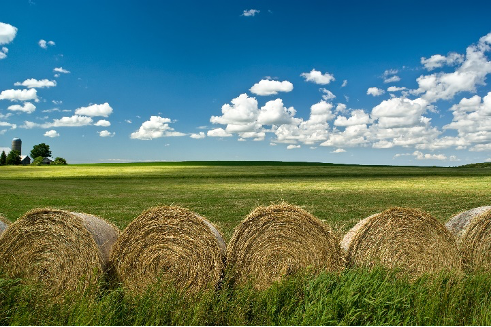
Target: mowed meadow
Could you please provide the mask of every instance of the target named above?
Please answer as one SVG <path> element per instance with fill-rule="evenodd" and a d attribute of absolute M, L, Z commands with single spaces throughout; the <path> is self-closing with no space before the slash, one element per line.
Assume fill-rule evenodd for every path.
<path fill-rule="evenodd" d="M 187 208 L 205 217 L 216 225 L 228 242 L 234 229 L 255 207 L 284 201 L 301 207 L 331 226 L 340 237 L 363 218 L 395 206 L 422 209 L 443 223 L 459 212 L 490 204 L 491 169 L 480 168 L 405 167 L 341 165 L 313 163 L 241 162 L 185 162 L 181 163 L 147 163 L 52 166 L 0 167 L 0 213 L 12 222 L 31 209 L 47 207 L 97 215 L 113 223 L 122 230 L 145 209 L 161 205 L 175 205 Z M 412 282 L 391 271 L 383 270 L 348 269 L 340 273 L 326 273 L 316 276 L 300 273 L 260 292 L 248 286 L 234 287 L 225 281 L 218 291 L 184 296 L 168 285 L 165 293 L 153 288 L 143 295 L 134 296 L 116 285 L 104 285 L 93 295 L 78 297 L 59 303 L 44 301 L 36 288 L 24 286 L 19 280 L 0 279 L 0 324 L 68 325 L 73 324 L 117 325 L 148 324 L 221 325 L 362 324 L 434 324 L 438 325 L 491 324 L 491 273 L 456 274 L 448 273 L 424 277 Z"/>

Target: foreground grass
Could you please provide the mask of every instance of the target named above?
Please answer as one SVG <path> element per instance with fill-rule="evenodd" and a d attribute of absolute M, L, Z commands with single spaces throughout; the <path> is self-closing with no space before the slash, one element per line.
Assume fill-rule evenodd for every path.
<path fill-rule="evenodd" d="M 353 166 L 293 163 L 150 163 L 146 164 L 72 165 L 64 167 L 0 167 L 0 214 L 13 221 L 35 207 L 51 207 L 97 215 L 109 220 L 122 229 L 145 209 L 158 205 L 180 205 L 201 214 L 216 224 L 228 241 L 233 230 L 247 214 L 257 206 L 284 201 L 300 206 L 332 226 L 340 236 L 361 219 L 393 206 L 413 207 L 425 210 L 443 222 L 458 212 L 491 203 L 491 171 L 487 169 L 459 168 Z M 0 325 L 246 325 L 327 325 L 331 324 L 354 325 L 491 325 L 491 274 L 476 274 L 457 276 L 446 274 L 422 278 L 414 283 L 395 277 L 394 272 L 384 271 L 347 270 L 339 274 L 323 274 L 315 278 L 304 276 L 293 277 L 261 293 L 246 287 L 233 287 L 226 283 L 222 289 L 189 297 L 170 289 L 149 292 L 140 298 L 119 288 L 103 287 L 101 291 L 83 296 L 68 295 L 63 304 L 45 300 L 38 289 L 21 285 L 20 281 L 0 278 Z"/>
<path fill-rule="evenodd" d="M 97 296 L 87 295 L 76 297 L 68 295 L 65 302 L 57 303 L 43 300 L 34 289 L 23 286 L 17 281 L 0 279 L 0 325 L 7 325 L 491 325 L 491 274 L 454 275 L 449 273 L 423 277 L 412 283 L 403 278 L 395 278 L 395 272 L 379 269 L 372 271 L 355 269 L 336 274 L 324 273 L 315 278 L 304 275 L 292 277 L 261 292 L 245 287 L 224 286 L 216 292 L 210 291 L 190 296 L 181 294 L 175 290 L 156 288 L 141 296 L 128 294 L 122 289 L 100 291 Z"/>

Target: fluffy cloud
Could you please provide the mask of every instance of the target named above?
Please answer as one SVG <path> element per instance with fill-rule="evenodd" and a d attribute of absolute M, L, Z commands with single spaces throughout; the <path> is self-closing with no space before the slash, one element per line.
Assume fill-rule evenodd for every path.
<path fill-rule="evenodd" d="M 215 129 L 210 130 L 207 132 L 207 136 L 212 137 L 230 137 L 233 135 L 227 132 L 222 128 L 217 128 Z"/>
<path fill-rule="evenodd" d="M 263 125 L 275 125 L 288 124 L 292 122 L 294 118 L 296 111 L 293 107 L 287 108 L 283 105 L 282 99 L 275 99 L 277 100 L 268 101 L 260 110 L 259 114 L 257 118 L 257 123 Z"/>
<path fill-rule="evenodd" d="M 293 84 L 288 81 L 283 81 L 283 82 L 271 80 L 264 79 L 259 82 L 253 85 L 250 89 L 252 93 L 263 96 L 270 95 L 275 95 L 279 92 L 289 92 L 293 90 Z"/>
<path fill-rule="evenodd" d="M 86 107 L 82 107 L 75 110 L 75 114 L 78 115 L 92 116 L 91 117 L 97 116 L 108 117 L 113 111 L 113 110 L 110 105 L 107 102 L 103 104 L 96 104 Z"/>
<path fill-rule="evenodd" d="M 38 43 L 41 48 L 46 49 L 47 49 L 48 45 L 50 46 L 54 46 L 55 44 L 55 42 L 53 41 L 48 41 L 48 42 L 42 39 L 38 42 Z"/>
<path fill-rule="evenodd" d="M 448 137 L 446 145 L 451 146 L 463 147 L 472 146 L 471 150 L 478 151 L 482 151 L 490 149 L 489 145 L 491 142 L 491 92 L 490 92 L 482 99 L 477 95 L 470 98 L 464 98 L 457 104 L 451 107 L 454 117 L 451 123 L 444 126 L 443 130 L 456 130 L 458 134 L 458 138 L 452 138 Z"/>
<path fill-rule="evenodd" d="M 111 123 L 109 121 L 105 120 L 101 120 L 97 121 L 94 125 L 96 126 L 103 127 L 107 127 L 111 126 Z"/>
<path fill-rule="evenodd" d="M 319 71 L 314 70 L 313 68 L 312 71 L 308 73 L 302 73 L 300 76 L 304 77 L 306 81 L 315 82 L 313 83 L 324 85 L 329 84 L 330 82 L 335 80 L 334 75 L 330 74 L 327 72 L 323 74 Z"/>
<path fill-rule="evenodd" d="M 103 137 L 113 137 L 115 134 L 115 132 L 112 133 L 106 130 L 104 130 L 97 133 L 100 135 L 98 136 Z"/>
<path fill-rule="evenodd" d="M 248 97 L 245 93 L 239 96 L 231 101 L 233 105 L 225 104 L 222 107 L 222 116 L 212 116 L 209 121 L 214 124 L 242 124 L 240 123 L 248 124 L 255 121 L 259 113 L 258 110 L 258 104 L 256 99 L 252 97 Z"/>
<path fill-rule="evenodd" d="M 336 150 L 331 152 L 332 153 L 344 153 L 347 151 L 341 148 L 339 148 L 337 149 Z"/>
<path fill-rule="evenodd" d="M 3 47 L 2 46 L 0 53 L 0 60 L 3 59 L 5 59 L 7 57 L 8 49 L 9 48 Z"/>
<path fill-rule="evenodd" d="M 340 126 L 345 127 L 359 125 L 363 125 L 367 124 L 371 122 L 370 117 L 369 115 L 362 110 L 355 110 L 351 112 L 351 117 L 347 118 L 342 116 L 338 116 L 334 122 L 335 127 L 336 126 Z"/>
<path fill-rule="evenodd" d="M 44 136 L 52 138 L 58 137 L 61 135 L 55 130 L 50 130 L 45 132 Z"/>
<path fill-rule="evenodd" d="M 3 44 L 7 44 L 11 42 L 15 37 L 18 29 L 15 27 L 9 24 L 0 22 L 0 45 Z"/>
<path fill-rule="evenodd" d="M 383 80 L 384 78 L 384 83 L 388 83 L 397 82 L 401 80 L 399 76 L 395 75 L 398 73 L 398 70 L 392 69 L 388 70 L 386 70 L 382 76 Z"/>
<path fill-rule="evenodd" d="M 249 17 L 254 16 L 259 13 L 260 13 L 260 10 L 252 9 L 248 9 L 250 10 L 244 10 L 242 16 Z"/>
<path fill-rule="evenodd" d="M 438 54 L 434 55 L 427 59 L 423 57 L 421 59 L 421 63 L 424 67 L 426 69 L 430 71 L 434 69 L 442 67 L 445 65 L 450 65 L 448 66 L 459 64 L 463 62 L 464 58 L 464 56 L 460 54 L 452 52 L 447 56 L 446 57 Z"/>
<path fill-rule="evenodd" d="M 64 127 L 79 127 L 83 126 L 92 125 L 93 121 L 91 117 L 74 115 L 70 117 L 63 117 L 59 119 L 54 119 L 53 122 L 46 123 L 40 124 L 28 121 L 25 121 L 23 126 L 20 127 L 23 128 L 30 129 L 38 127 L 41 128 Z"/>
<path fill-rule="evenodd" d="M 450 100 L 458 93 L 466 91 L 475 93 L 477 85 L 485 85 L 485 78 L 487 74 L 491 73 L 491 61 L 487 60 L 485 53 L 491 49 L 491 32 L 489 34 L 481 38 L 477 44 L 467 47 L 465 58 L 460 65 L 454 72 L 448 73 L 441 72 L 428 75 L 421 75 L 417 80 L 419 88 L 410 92 L 413 94 L 422 94 L 421 97 L 431 103 L 441 100 Z"/>
<path fill-rule="evenodd" d="M 5 99 L 5 100 L 16 101 L 26 101 L 33 100 L 37 102 L 38 101 L 36 89 L 32 88 L 31 89 L 17 90 L 11 89 L 2 91 L 0 94 L 0 100 Z"/>
<path fill-rule="evenodd" d="M 29 114 L 35 111 L 36 107 L 36 106 L 29 102 L 26 102 L 22 105 L 12 105 L 7 108 L 9 110 L 13 111 L 17 111 L 24 112 Z"/>
<path fill-rule="evenodd" d="M 140 127 L 138 131 L 132 133 L 130 136 L 133 139 L 147 140 L 151 140 L 156 138 L 167 137 L 184 136 L 184 133 L 177 132 L 172 128 L 169 125 L 172 121 L 168 118 L 157 116 L 151 116 L 149 120 L 144 122 Z"/>
<path fill-rule="evenodd" d="M 63 67 L 57 67 L 59 68 L 54 68 L 53 70 L 54 72 L 67 74 L 71 72 L 67 70 L 62 68 Z"/>
<path fill-rule="evenodd" d="M 423 153 L 419 151 L 415 151 L 413 154 L 416 158 L 418 160 L 447 160 L 447 158 L 445 155 L 439 154 L 423 154 Z"/>
<path fill-rule="evenodd" d="M 15 129 L 18 127 L 16 126 L 18 125 L 5 122 L 1 122 L 0 120 L 0 126 L 6 127 L 10 127 L 11 129 Z"/>
<path fill-rule="evenodd" d="M 341 86 L 342 87 L 346 87 L 348 83 L 348 81 L 347 80 L 343 80 L 343 82 Z"/>
<path fill-rule="evenodd" d="M 319 91 L 320 91 L 325 94 L 322 95 L 323 100 L 324 100 L 328 101 L 333 99 L 337 97 L 330 91 L 325 88 L 320 88 Z"/>
<path fill-rule="evenodd" d="M 47 79 L 40 80 L 32 79 L 28 79 L 21 83 L 17 82 L 13 85 L 18 86 L 23 86 L 29 88 L 43 88 L 54 87 L 58 84 L 55 80 L 51 81 Z"/>
<path fill-rule="evenodd" d="M 301 146 L 299 145 L 291 145 L 293 144 L 287 146 L 287 148 L 288 150 L 301 148 Z"/>
<path fill-rule="evenodd" d="M 387 90 L 389 92 L 395 92 L 407 90 L 407 88 L 406 87 L 402 87 L 390 86 L 392 87 L 388 87 Z"/>
<path fill-rule="evenodd" d="M 428 103 L 424 100 L 419 98 L 414 100 L 406 99 L 408 98 L 393 98 L 383 101 L 378 105 L 372 109 L 371 117 L 376 120 L 378 120 L 378 126 L 385 128 L 392 128 L 397 127 L 412 126 L 419 122 L 422 114 L 426 111 Z"/>
<path fill-rule="evenodd" d="M 196 139 L 202 139 L 206 137 L 205 133 L 204 132 L 200 132 L 198 133 L 192 133 L 190 136 L 191 138 Z"/>
<path fill-rule="evenodd" d="M 369 87 L 367 91 L 367 95 L 378 96 L 379 96 L 385 93 L 386 92 L 382 89 L 375 87 Z"/>

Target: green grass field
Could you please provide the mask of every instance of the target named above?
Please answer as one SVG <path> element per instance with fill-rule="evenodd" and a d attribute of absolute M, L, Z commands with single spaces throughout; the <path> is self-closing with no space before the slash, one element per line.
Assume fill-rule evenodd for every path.
<path fill-rule="evenodd" d="M 467 168 L 356 166 L 308 163 L 239 162 L 188 162 L 181 163 L 104 164 L 33 167 L 0 167 L 0 213 L 12 221 L 34 208 L 49 207 L 94 214 L 111 221 L 122 229 L 145 209 L 159 205 L 179 205 L 203 215 L 216 224 L 228 241 L 241 220 L 257 206 L 285 201 L 302 207 L 330 225 L 340 236 L 362 218 L 394 206 L 411 207 L 425 210 L 443 222 L 455 214 L 476 207 L 491 204 L 491 170 L 484 168 Z M 214 294 L 201 294 L 198 298 L 188 299 L 169 291 L 163 300 L 149 293 L 143 298 L 135 298 L 120 289 L 106 289 L 95 299 L 83 297 L 65 305 L 54 305 L 36 300 L 35 291 L 25 287 L 15 281 L 0 278 L 0 324 L 96 324 L 100 325 L 157 324 L 317 324 L 491 324 L 491 275 L 477 274 L 462 276 L 439 276 L 412 283 L 402 280 L 395 281 L 392 272 L 382 271 L 346 271 L 338 275 L 324 274 L 316 278 L 295 277 L 264 292 L 257 292 L 250 289 L 226 287 Z"/>

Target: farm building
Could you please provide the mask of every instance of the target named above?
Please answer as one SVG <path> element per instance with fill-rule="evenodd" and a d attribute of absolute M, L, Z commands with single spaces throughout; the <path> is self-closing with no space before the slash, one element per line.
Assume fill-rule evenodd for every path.
<path fill-rule="evenodd" d="M 31 158 L 27 155 L 22 155 L 22 142 L 20 138 L 14 138 L 12 141 L 11 148 L 0 148 L 3 151 L 0 151 L 0 152 L 4 151 L 7 156 L 12 150 L 18 151 L 20 155 L 21 159 L 21 164 L 24 165 L 29 165 L 31 162 Z"/>

